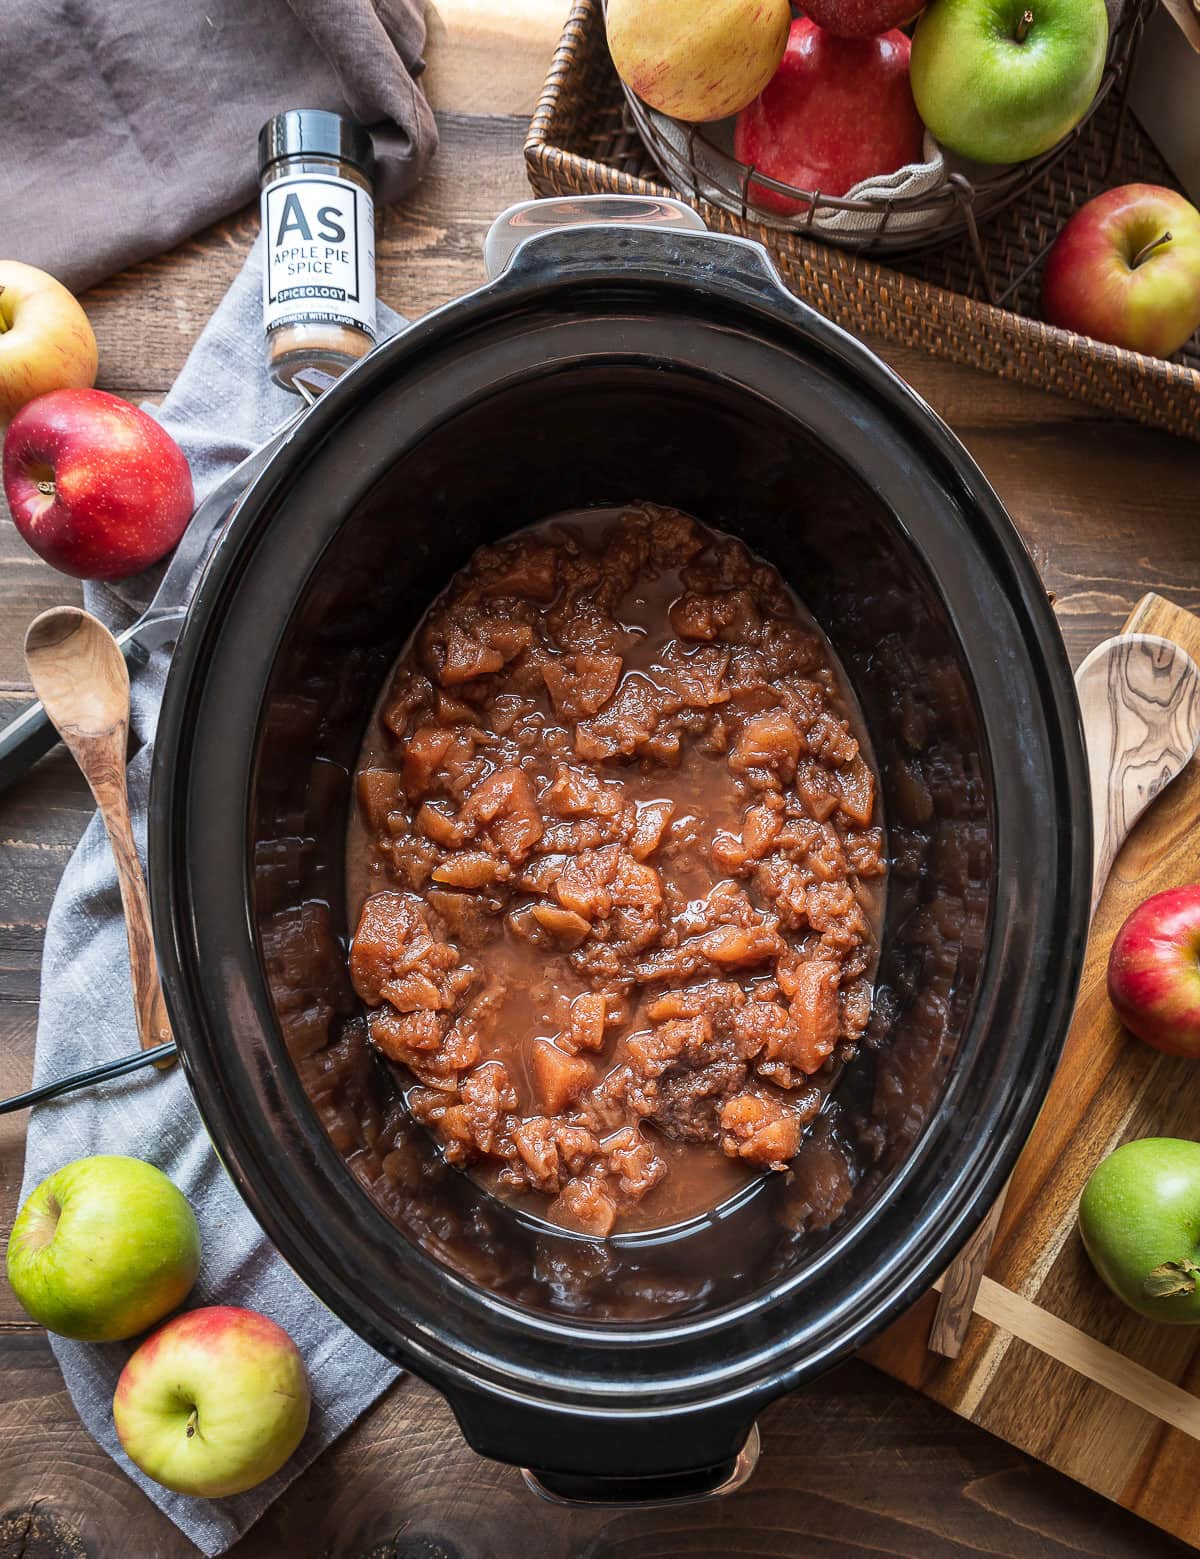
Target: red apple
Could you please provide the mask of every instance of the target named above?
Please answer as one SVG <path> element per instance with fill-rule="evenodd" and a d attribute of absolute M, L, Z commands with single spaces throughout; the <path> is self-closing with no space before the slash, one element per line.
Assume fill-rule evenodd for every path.
<path fill-rule="evenodd" d="M 1183 345 L 1200 326 L 1200 212 L 1175 190 L 1147 184 L 1132 184 L 1110 190 L 1088 202 L 1067 222 L 1046 259 L 1043 281 L 1043 311 L 1047 322 L 1127 349 L 1166 357 Z"/>
<path fill-rule="evenodd" d="M 160 1484 L 181 1493 L 212 1498 L 228 1496 L 252 1488 L 277 1472 L 294 1452 L 304 1435 L 310 1413 L 310 1390 L 303 1359 L 288 1333 L 262 1314 L 238 1307 L 216 1306 L 183 1313 L 152 1334 L 128 1360 L 119 1378 L 113 1401 L 114 1422 L 121 1445 L 134 1464 Z"/>
<path fill-rule="evenodd" d="M 734 145 L 737 158 L 763 173 L 804 190 L 839 196 L 861 181 L 922 160 L 924 128 L 915 108 L 909 82 L 909 39 L 896 30 L 871 39 L 838 38 L 802 16 L 793 21 L 785 54 L 777 73 L 758 98 L 737 116 Z M 806 204 L 778 194 L 751 180 L 750 197 L 762 209 L 789 215 L 804 211 Z"/>
<path fill-rule="evenodd" d="M 1119 930 L 1110 951 L 1107 977 L 1109 997 L 1122 1023 L 1140 1039 L 1159 1050 L 1176 1055 L 1200 1057 L 1200 883 L 1156 893 L 1133 911 Z"/>
<path fill-rule="evenodd" d="M 838 36 L 850 38 L 869 38 L 902 26 L 914 20 L 924 10 L 924 0 L 802 0 L 801 8 L 817 26 Z"/>
<path fill-rule="evenodd" d="M 87 579 L 119 579 L 142 571 L 175 547 L 194 510 L 191 475 L 181 449 L 164 429 L 144 412 L 113 395 L 93 389 L 63 389 L 42 396 L 21 409 L 8 428 L 3 449 L 4 490 L 18 531 L 40 556 L 65 573 Z"/>

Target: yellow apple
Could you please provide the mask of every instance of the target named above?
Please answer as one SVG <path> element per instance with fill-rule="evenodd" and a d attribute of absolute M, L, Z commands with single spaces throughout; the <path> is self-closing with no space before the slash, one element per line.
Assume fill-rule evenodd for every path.
<path fill-rule="evenodd" d="M 704 122 L 730 117 L 755 99 L 776 72 L 785 50 L 791 18 L 789 0 L 649 0 L 609 0 L 606 22 L 609 48 L 619 76 L 641 99 L 659 111 L 687 121 Z"/>
<path fill-rule="evenodd" d="M 186 1495 L 219 1498 L 247 1491 L 277 1472 L 299 1447 L 310 1415 L 310 1388 L 303 1359 L 287 1331 L 260 1313 L 237 1307 L 217 1306 L 190 1311 L 172 1319 L 145 1341 L 125 1364 L 112 1401 L 115 1428 L 122 1447 L 137 1467 L 163 1486 Z"/>
<path fill-rule="evenodd" d="M 20 261 L 0 260 L 0 429 L 6 425 L 23 405 L 46 392 L 64 388 L 87 388 L 94 384 L 98 361 L 96 340 L 86 314 L 71 293 L 50 274 Z"/>

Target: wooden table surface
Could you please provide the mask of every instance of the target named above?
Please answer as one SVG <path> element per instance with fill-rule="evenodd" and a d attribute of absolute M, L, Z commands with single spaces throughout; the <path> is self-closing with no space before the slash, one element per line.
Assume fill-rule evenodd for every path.
<path fill-rule="evenodd" d="M 465 1447 L 441 1398 L 416 1380 L 404 1379 L 306 1473 L 233 1551 L 240 1559 L 586 1559 L 680 1559 L 684 1556 L 1012 1555 L 1024 1559 L 1185 1555 L 1188 1550 L 858 1362 L 774 1406 L 763 1416 L 764 1457 L 749 1487 L 723 1503 L 654 1514 L 565 1512 L 533 1501 L 513 1470 L 477 1458 Z M 959 433 L 1001 494 L 1053 593 L 1073 662 L 1118 626 L 1137 597 L 1149 587 L 1192 609 L 1200 609 L 1200 448 L 974 372 L 887 347 L 882 353 Z M 482 280 L 481 242 L 491 216 L 528 192 L 520 148 L 564 9 L 563 0 L 444 0 L 431 26 L 429 84 L 443 139 L 432 173 L 405 206 L 384 212 L 378 250 L 380 297 L 412 317 L 454 297 Z M 196 1551 L 95 1445 L 78 1422 L 42 1330 L 28 1322 L 0 1278 L 0 1559 L 87 1555 L 91 1559 L 174 1559 Z M 41 939 L 55 884 L 91 809 L 83 784 L 60 749 L 0 804 L 0 1095 L 27 1087 L 32 1069 Z M 258 227 L 251 208 L 163 256 L 112 279 L 83 298 L 100 340 L 100 386 L 137 401 L 166 391 L 201 327 L 237 271 Z M 78 599 L 78 587 L 31 555 L 0 514 L 0 719 L 18 710 L 29 694 L 19 651 L 26 622 L 48 605 Z M 10 1231 L 21 1177 L 25 1116 L 0 1117 L 0 1234 Z"/>

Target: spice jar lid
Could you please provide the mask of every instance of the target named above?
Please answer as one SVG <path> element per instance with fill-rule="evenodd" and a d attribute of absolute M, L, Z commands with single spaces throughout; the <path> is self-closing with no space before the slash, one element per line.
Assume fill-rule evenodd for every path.
<path fill-rule="evenodd" d="M 359 123 L 333 112 L 315 109 L 295 109 L 276 114 L 263 125 L 258 138 L 258 163 L 260 177 L 272 163 L 294 155 L 315 155 L 331 157 L 353 164 L 370 178 L 374 172 L 374 157 L 370 135 Z"/>

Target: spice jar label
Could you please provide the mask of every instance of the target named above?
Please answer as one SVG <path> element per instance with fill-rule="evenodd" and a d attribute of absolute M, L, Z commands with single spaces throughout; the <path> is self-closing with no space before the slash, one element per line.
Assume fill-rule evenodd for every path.
<path fill-rule="evenodd" d="M 264 187 L 261 197 L 262 224 L 267 249 L 264 270 L 264 324 L 268 334 L 294 323 L 345 325 L 375 337 L 373 201 L 356 183 L 330 175 L 305 174 L 273 181 Z"/>

